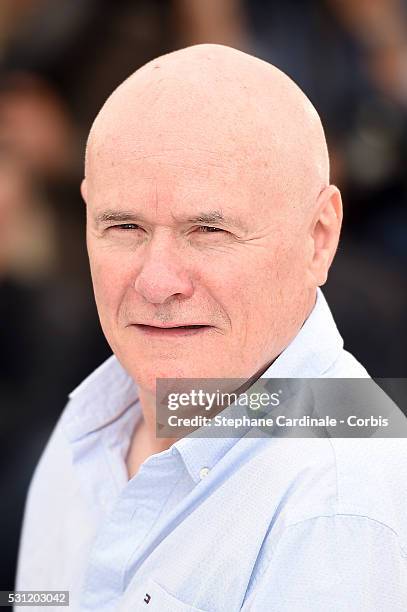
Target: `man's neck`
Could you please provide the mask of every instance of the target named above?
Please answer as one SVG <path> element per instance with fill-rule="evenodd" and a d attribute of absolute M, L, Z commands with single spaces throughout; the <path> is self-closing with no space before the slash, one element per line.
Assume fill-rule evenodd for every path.
<path fill-rule="evenodd" d="M 156 433 L 156 413 L 155 394 L 139 388 L 139 400 L 141 405 L 142 415 L 133 432 L 126 459 L 126 463 L 128 472 L 129 480 L 137 473 L 140 466 L 149 456 L 163 451 L 169 448 L 176 440 L 176 438 L 157 438 Z"/>

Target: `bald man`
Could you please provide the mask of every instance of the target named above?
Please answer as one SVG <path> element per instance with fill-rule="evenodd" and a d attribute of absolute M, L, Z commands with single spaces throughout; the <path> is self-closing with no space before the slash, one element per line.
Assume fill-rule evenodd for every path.
<path fill-rule="evenodd" d="M 114 355 L 75 390 L 46 447 L 30 486 L 20 550 L 16 588 L 69 590 L 71 610 L 92 611 L 134 610 L 231 612 L 248 611 L 404 610 L 407 604 L 406 541 L 406 454 L 399 440 L 373 440 L 212 437 L 157 437 L 156 432 L 156 379 L 212 378 L 253 380 L 267 378 L 369 377 L 365 369 L 347 352 L 319 287 L 324 284 L 338 244 L 342 215 L 340 192 L 329 183 L 329 161 L 323 129 L 315 108 L 295 84 L 275 67 L 234 49 L 215 45 L 198 45 L 160 57 L 138 70 L 113 92 L 95 120 L 89 136 L 82 192 L 87 209 L 87 242 L 96 301 L 103 330 Z"/>

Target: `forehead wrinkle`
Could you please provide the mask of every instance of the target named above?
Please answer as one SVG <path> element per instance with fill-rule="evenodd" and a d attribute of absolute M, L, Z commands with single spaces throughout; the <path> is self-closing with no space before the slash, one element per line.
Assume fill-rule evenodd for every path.
<path fill-rule="evenodd" d="M 176 167 L 187 167 L 196 168 L 202 166 L 210 166 L 218 168 L 225 168 L 239 163 L 234 151 L 224 149 L 218 150 L 189 146 L 188 145 L 168 148 L 161 146 L 159 151 L 148 152 L 145 148 L 144 142 L 138 144 L 131 140 L 127 141 L 123 138 L 114 142 L 110 137 L 104 138 L 101 134 L 92 144 L 94 151 L 94 156 L 98 158 L 111 155 L 109 166 L 114 167 L 120 163 L 125 162 L 130 162 L 134 163 L 152 160 L 157 160 L 167 165 L 172 165 Z M 194 164 L 179 163 L 170 160 L 179 156 L 182 160 L 184 152 L 190 152 L 192 157 L 195 153 L 202 155 L 201 159 L 194 159 Z M 118 151 L 123 152 L 120 157 L 120 161 L 116 160 Z M 158 146 L 149 142 L 149 146 L 155 149 Z"/>
<path fill-rule="evenodd" d="M 182 173 L 187 180 L 204 184 L 208 179 L 224 181 L 237 180 L 247 167 L 244 151 L 240 151 L 238 155 L 229 148 L 216 149 L 190 145 L 173 147 L 161 147 L 152 137 L 152 142 L 130 142 L 126 139 L 103 138 L 103 134 L 99 134 L 96 141 L 93 145 L 92 155 L 88 155 L 86 178 L 92 182 L 95 177 L 98 183 L 98 178 L 107 183 L 113 180 L 118 180 L 126 182 L 135 178 L 155 180 L 164 180 L 163 170 L 168 171 L 167 177 L 171 180 L 181 178 Z"/>
<path fill-rule="evenodd" d="M 103 152 L 103 156 L 92 162 L 88 178 L 91 185 L 89 192 L 90 200 L 98 199 L 98 194 L 107 193 L 112 189 L 118 192 L 122 192 L 122 197 L 133 199 L 134 194 L 150 191 L 152 197 L 157 198 L 157 189 L 161 200 L 167 197 L 185 200 L 190 200 L 196 197 L 208 199 L 208 190 L 214 193 L 211 197 L 217 197 L 220 191 L 230 193 L 248 166 L 243 159 L 233 159 L 228 151 L 223 158 L 221 153 L 211 150 L 208 160 L 206 151 L 199 150 L 198 160 L 192 153 L 194 148 L 190 147 L 187 151 L 187 155 L 182 155 L 182 149 L 177 148 L 169 159 L 164 153 L 145 154 L 133 156 L 129 151 L 122 155 L 120 150 L 109 150 Z"/>

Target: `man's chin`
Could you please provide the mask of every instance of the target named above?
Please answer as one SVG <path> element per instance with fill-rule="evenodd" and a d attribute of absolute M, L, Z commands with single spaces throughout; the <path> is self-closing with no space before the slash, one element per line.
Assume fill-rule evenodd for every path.
<path fill-rule="evenodd" d="M 125 368 L 136 383 L 138 387 L 143 389 L 146 392 L 155 394 L 156 390 L 157 381 L 168 380 L 173 380 L 182 381 L 186 379 L 217 379 L 225 376 L 217 369 L 206 365 L 199 366 L 199 364 L 187 364 L 168 367 L 157 368 L 146 370 L 141 370 L 137 368 Z"/>
<path fill-rule="evenodd" d="M 215 377 L 214 373 L 210 374 L 203 374 L 201 369 L 199 376 L 197 370 L 193 368 L 186 368 L 172 368 L 157 370 L 150 372 L 146 372 L 134 371 L 129 373 L 138 386 L 149 392 L 155 392 L 156 386 L 158 380 L 179 380 L 201 378 Z"/>

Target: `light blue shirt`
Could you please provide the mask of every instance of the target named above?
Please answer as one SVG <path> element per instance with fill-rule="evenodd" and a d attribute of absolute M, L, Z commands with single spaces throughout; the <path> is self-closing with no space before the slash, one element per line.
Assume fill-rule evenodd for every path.
<path fill-rule="evenodd" d="M 150 456 L 129 481 L 125 461 L 134 425 L 142 416 L 135 385 L 113 355 L 71 394 L 70 401 L 55 428 L 35 472 L 28 495 L 20 547 L 16 589 L 70 590 L 70 611 L 139 611 L 277 612 L 391 612 L 407 610 L 407 456 L 404 439 L 274 438 L 183 438 L 164 451 Z M 322 293 L 318 291 L 316 306 L 296 337 L 265 373 L 263 377 L 367 377 L 365 369 L 346 351 Z"/>

